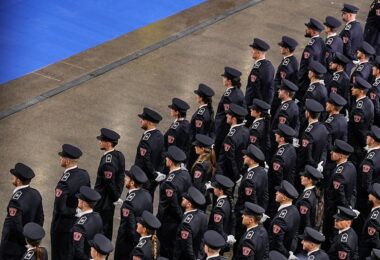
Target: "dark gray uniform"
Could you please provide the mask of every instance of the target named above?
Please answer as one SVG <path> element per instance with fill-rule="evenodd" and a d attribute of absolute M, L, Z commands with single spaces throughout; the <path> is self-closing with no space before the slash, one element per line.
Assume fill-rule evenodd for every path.
<path fill-rule="evenodd" d="M 371 81 L 372 77 L 372 64 L 368 62 L 364 62 L 356 65 L 353 70 L 350 79 L 350 81 L 353 82 L 353 78 L 356 77 L 360 77 L 364 79 L 369 82 Z"/>
<path fill-rule="evenodd" d="M 210 216 L 208 224 L 208 229 L 210 230 L 214 230 L 221 234 L 224 238 L 226 240 L 227 240 L 227 236 L 232 233 L 232 227 L 231 223 L 232 219 L 232 206 L 229 199 L 228 199 L 226 195 L 222 196 L 217 199 L 215 207 L 211 210 Z"/>
<path fill-rule="evenodd" d="M 323 64 L 325 64 L 327 68 L 328 66 L 332 60 L 334 55 L 336 52 L 343 53 L 343 42 L 341 38 L 337 35 L 333 35 L 335 36 L 330 36 L 326 38 L 325 43 L 325 51 L 324 56 L 325 60 Z"/>
<path fill-rule="evenodd" d="M 373 104 L 374 108 L 374 125 L 379 126 L 380 126 L 380 77 L 377 78 L 372 81 L 372 88 L 368 91 L 367 96 L 369 97 Z"/>
<path fill-rule="evenodd" d="M 253 260 L 259 259 L 261 260 L 268 259 L 269 255 L 269 250 L 268 235 L 266 230 L 261 224 L 257 226 L 246 230 L 242 237 L 239 241 L 237 248 L 236 253 L 233 258 L 235 260 L 242 260 L 242 259 L 246 260 L 248 259 Z"/>
<path fill-rule="evenodd" d="M 354 260 L 359 259 L 358 250 L 358 238 L 356 232 L 351 228 L 349 228 L 349 229 L 336 234 L 328 252 L 329 256 L 331 260 L 347 259 Z"/>
<path fill-rule="evenodd" d="M 252 124 L 249 129 L 250 139 L 250 143 L 253 144 L 262 150 L 267 157 L 270 150 L 271 145 L 270 144 L 270 137 L 268 133 L 269 133 L 270 129 L 270 122 L 268 118 L 261 118 L 253 121 Z"/>
<path fill-rule="evenodd" d="M 346 72 L 344 70 L 337 72 L 333 73 L 331 81 L 329 82 L 327 86 L 328 94 L 332 93 L 336 93 L 343 97 L 347 101 L 347 105 L 344 107 L 342 113 L 346 109 L 348 109 L 351 101 L 351 94 L 350 90 L 351 90 L 349 77 Z"/>
<path fill-rule="evenodd" d="M 271 133 L 273 133 L 273 131 L 278 129 L 278 124 L 285 124 L 289 125 L 292 129 L 294 129 L 296 133 L 295 135 L 298 136 L 299 132 L 300 125 L 299 116 L 299 110 L 298 106 L 293 99 L 282 103 L 275 113 L 272 120 Z"/>
<path fill-rule="evenodd" d="M 347 57 L 352 60 L 356 60 L 356 52 L 360 47 L 362 45 L 363 39 L 363 31 L 362 27 L 360 23 L 356 21 L 352 21 L 352 22 L 346 24 L 344 28 L 339 35 L 342 38 L 343 42 L 343 54 Z"/>
<path fill-rule="evenodd" d="M 371 250 L 374 248 L 379 248 L 380 244 L 379 231 L 380 233 L 380 207 L 372 209 L 365 222 L 362 231 L 360 239 L 359 248 L 359 253 L 360 259 L 365 259 L 365 257 L 367 257 L 371 255 Z"/>
<path fill-rule="evenodd" d="M 178 119 L 173 122 L 170 126 L 170 127 L 167 131 L 164 136 L 165 144 L 165 150 L 167 150 L 169 146 L 174 145 L 178 147 L 182 150 L 188 155 L 190 150 L 191 142 L 190 137 L 190 124 L 188 120 L 184 119 Z"/>
<path fill-rule="evenodd" d="M 317 201 L 316 190 L 315 186 L 312 186 L 312 187 L 304 189 L 298 200 L 296 201 L 295 205 L 299 211 L 300 215 L 299 233 L 301 234 L 304 231 L 305 227 L 310 227 L 315 228 L 316 213 Z"/>
<path fill-rule="evenodd" d="M 380 55 L 380 3 L 377 2 L 377 0 L 374 0 L 371 5 L 370 8 L 367 18 L 364 30 L 364 34 L 363 36 L 365 41 L 372 45 L 375 49 L 377 55 Z"/>
<path fill-rule="evenodd" d="M 133 260 L 137 259 L 142 260 L 147 260 L 154 259 L 153 252 L 153 244 L 152 237 L 151 235 L 149 236 L 145 236 L 140 238 L 137 244 L 133 249 L 131 253 L 131 257 L 129 258 L 123 258 L 121 259 L 129 260 L 129 259 Z M 159 256 L 159 243 L 157 243 L 157 253 Z"/>

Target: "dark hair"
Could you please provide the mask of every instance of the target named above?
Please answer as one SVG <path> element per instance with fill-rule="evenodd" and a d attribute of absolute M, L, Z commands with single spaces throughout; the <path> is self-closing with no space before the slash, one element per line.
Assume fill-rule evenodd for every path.
<path fill-rule="evenodd" d="M 212 104 L 212 97 L 201 96 L 201 97 L 205 103 L 206 103 L 208 108 L 210 112 L 210 118 L 212 118 L 213 120 L 214 116 L 214 110 Z"/>
<path fill-rule="evenodd" d="M 36 241 L 33 241 L 26 239 L 27 243 L 35 248 L 31 250 L 33 250 L 36 256 L 36 259 L 39 260 L 44 260 L 45 258 L 45 250 L 41 247 L 39 246 L 41 242 L 40 240 Z"/>
<path fill-rule="evenodd" d="M 178 110 L 177 112 L 179 113 L 179 117 L 185 118 L 186 116 L 186 111 Z"/>
<path fill-rule="evenodd" d="M 234 116 L 236 119 L 238 124 L 242 123 L 243 122 L 245 118 L 240 116 Z"/>
<path fill-rule="evenodd" d="M 309 115 L 312 119 L 318 119 L 320 115 L 320 113 L 316 112 L 314 112 L 308 111 Z"/>
<path fill-rule="evenodd" d="M 27 179 L 19 178 L 18 178 L 21 182 L 23 185 L 29 185 L 31 183 L 31 179 L 25 180 Z"/>
<path fill-rule="evenodd" d="M 235 78 L 231 79 L 232 84 L 233 86 L 239 88 L 240 90 L 241 86 L 241 81 L 240 77 Z"/>

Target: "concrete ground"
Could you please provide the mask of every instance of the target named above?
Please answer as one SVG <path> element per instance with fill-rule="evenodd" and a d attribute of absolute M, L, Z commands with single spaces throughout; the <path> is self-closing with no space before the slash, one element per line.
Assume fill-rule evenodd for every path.
<path fill-rule="evenodd" d="M 189 112 L 189 117 L 196 109 L 195 96 L 192 91 L 202 82 L 212 86 L 216 93 L 214 100 L 215 107 L 223 91 L 221 75 L 224 66 L 232 66 L 240 69 L 243 73 L 243 87 L 252 65 L 249 45 L 254 37 L 259 37 L 270 43 L 272 47 L 267 56 L 273 63 L 276 68 L 281 59 L 278 43 L 282 35 L 288 35 L 298 40 L 300 45 L 296 52 L 298 58 L 309 39 L 304 38 L 305 23 L 311 16 L 322 21 L 328 15 L 339 17 L 343 2 L 355 4 L 361 9 L 358 19 L 364 22 L 369 8 L 370 1 L 284 0 L 265 0 L 256 4 L 252 1 L 244 0 L 210 0 L 203 4 L 94 48 L 8 83 L 0 86 L 0 144 L 2 151 L 0 158 L 0 195 L 3 199 L 0 203 L 0 219 L 3 223 L 8 201 L 13 190 L 9 170 L 18 162 L 24 162 L 34 169 L 36 177 L 31 184 L 43 194 L 45 214 L 45 229 L 49 235 L 54 196 L 54 188 L 62 173 L 57 153 L 63 143 L 69 143 L 79 146 L 84 153 L 80 161 L 79 166 L 88 170 L 94 185 L 98 163 L 103 151 L 98 150 L 96 137 L 101 127 L 108 127 L 120 133 L 121 139 L 117 148 L 125 154 L 127 169 L 133 163 L 137 146 L 143 130 L 139 128 L 137 115 L 145 105 L 160 112 L 164 118 L 158 128 L 164 132 L 169 127 L 171 120 L 167 106 L 173 97 L 178 97 L 187 101 L 192 106 Z M 116 211 L 114 238 L 117 231 L 119 218 Z M 49 247 L 50 242 L 48 234 L 44 240 L 44 245 Z M 152 45 L 161 41 L 167 45 L 161 47 Z M 236 10 L 247 6 L 234 14 L 228 15 L 232 9 Z M 186 30 L 190 30 L 190 34 L 186 35 Z M 214 19 L 221 19 L 213 24 Z M 180 37 L 184 31 L 186 36 Z"/>

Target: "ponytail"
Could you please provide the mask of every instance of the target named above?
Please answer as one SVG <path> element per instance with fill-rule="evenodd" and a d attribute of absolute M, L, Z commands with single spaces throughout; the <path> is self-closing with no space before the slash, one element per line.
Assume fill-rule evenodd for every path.
<path fill-rule="evenodd" d="M 241 86 L 241 81 L 240 77 L 236 78 L 235 78 L 231 80 L 233 86 L 239 88 L 240 90 Z"/>
<path fill-rule="evenodd" d="M 158 257 L 158 239 L 155 231 L 152 235 L 152 249 L 153 259 L 156 260 Z"/>
<path fill-rule="evenodd" d="M 27 240 L 27 242 L 30 246 L 34 247 L 33 250 L 34 254 L 36 255 L 36 259 L 39 260 L 44 260 L 45 258 L 45 252 L 44 248 L 39 246 L 41 241 L 31 241 Z"/>

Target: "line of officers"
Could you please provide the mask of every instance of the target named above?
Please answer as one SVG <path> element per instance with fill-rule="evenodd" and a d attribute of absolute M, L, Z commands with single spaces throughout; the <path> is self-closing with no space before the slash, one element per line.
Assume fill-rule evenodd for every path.
<path fill-rule="evenodd" d="M 145 107 L 139 117 L 141 127 L 144 131 L 137 148 L 134 165 L 126 171 L 124 154 L 115 149 L 121 135 L 110 129 L 102 128 L 98 137 L 100 149 L 104 151 L 99 164 L 95 186 L 91 189 L 89 173 L 77 166 L 82 150 L 70 144 L 64 144 L 59 154 L 60 164 L 65 170 L 55 189 L 54 209 L 50 231 L 52 259 L 104 259 L 114 249 L 111 243 L 115 206 L 119 206 L 121 220 L 115 245 L 114 259 L 157 259 L 162 256 L 171 259 L 219 259 L 225 252 L 232 251 L 234 259 L 356 259 L 378 259 L 380 246 L 380 100 L 380 57 L 374 57 L 379 47 L 367 37 L 375 35 L 379 4 L 375 0 L 369 12 L 364 34 L 360 23 L 356 21 L 357 7 L 345 3 L 342 9 L 342 19 L 346 24 L 340 35 L 335 34 L 342 22 L 333 17 L 327 16 L 323 25 L 313 17 L 306 25 L 305 37 L 311 38 L 303 51 L 300 64 L 293 54 L 299 43 L 285 35 L 279 44 L 283 58 L 276 73 L 266 54 L 270 47 L 265 41 L 255 38 L 251 45 L 254 64 L 248 78 L 245 95 L 241 90 L 241 71 L 226 66 L 222 76 L 225 89 L 215 113 L 212 105 L 213 89 L 201 83 L 195 91 L 198 107 L 189 122 L 185 117 L 190 107 L 185 101 L 175 97 L 169 107 L 173 122 L 163 135 L 156 127 L 163 118 L 156 110 Z M 11 171 L 14 190 L 7 208 L 0 248 L 0 259 L 47 259 L 47 251 L 39 245 L 44 235 L 43 229 L 44 219 L 41 194 L 29 185 L 35 173 L 25 164 L 17 163 Z M 156 216 L 152 215 L 154 194 L 159 186 L 158 211 Z M 129 189 L 125 199 L 120 198 L 124 187 Z M 325 42 L 319 35 L 324 30 L 327 35 Z M 205 214 L 208 205 L 211 214 Z"/>

